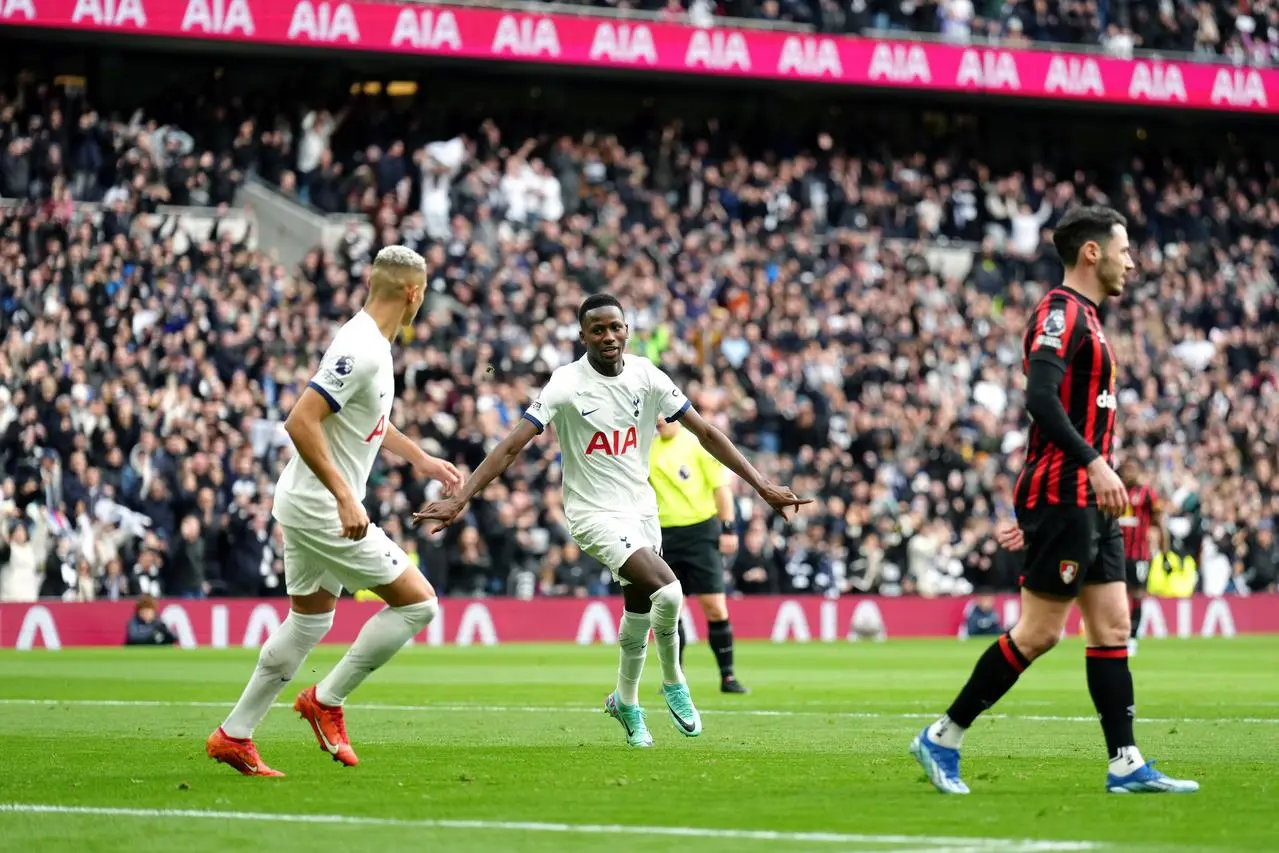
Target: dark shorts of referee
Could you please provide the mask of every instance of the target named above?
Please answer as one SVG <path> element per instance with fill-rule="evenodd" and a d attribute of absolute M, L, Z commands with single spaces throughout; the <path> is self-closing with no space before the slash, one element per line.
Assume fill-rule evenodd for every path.
<path fill-rule="evenodd" d="M 1017 520 L 1025 536 L 1026 558 L 1021 587 L 1041 594 L 1061 598 L 1077 598 L 1084 584 L 1125 582 L 1126 574 L 1123 535 L 1116 519 L 1108 517 L 1095 507 L 1042 506 L 1031 509 L 1017 509 Z"/>
<path fill-rule="evenodd" d="M 685 595 L 705 595 L 725 592 L 724 565 L 719 546 L 721 524 L 718 517 L 713 516 L 704 522 L 688 526 L 662 528 L 662 555 L 680 582 Z"/>

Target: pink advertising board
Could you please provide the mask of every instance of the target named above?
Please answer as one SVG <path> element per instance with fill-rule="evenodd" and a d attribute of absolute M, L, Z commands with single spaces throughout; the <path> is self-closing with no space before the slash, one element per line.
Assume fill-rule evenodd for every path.
<path fill-rule="evenodd" d="M 780 642 L 847 642 L 854 639 L 853 619 L 876 616 L 886 639 L 959 636 L 967 601 L 961 598 L 875 597 L 822 598 L 817 596 L 763 597 L 737 599 L 731 604 L 735 635 L 740 639 Z M 621 597 L 605 599 L 550 598 L 525 601 L 510 599 L 443 599 L 441 615 L 415 640 L 429 645 L 491 645 L 528 642 L 582 644 L 615 643 L 622 604 Z M 133 615 L 133 602 L 54 603 L 0 604 L 0 649 L 34 650 L 123 645 L 127 621 Z M 184 648 L 257 648 L 287 615 L 288 599 L 170 599 L 159 602 L 159 613 Z M 1279 633 L 1279 594 L 1236 598 L 1147 599 L 1141 635 L 1154 638 L 1217 637 Z M 351 644 L 365 621 L 381 607 L 380 603 L 342 600 L 326 643 Z M 1000 596 L 996 607 L 1004 625 L 1011 626 L 1019 616 L 1019 599 L 1014 596 Z M 685 616 L 690 643 L 705 635 L 706 625 L 700 614 Z M 1068 622 L 1068 633 L 1077 634 L 1080 629 L 1077 610 Z"/>
<path fill-rule="evenodd" d="M 1069 101 L 1269 113 L 1279 111 L 1279 71 L 1184 61 L 1124 60 L 1085 54 L 915 43 L 900 41 L 718 28 L 704 29 L 672 23 L 629 21 L 497 10 L 343 0 L 0 0 L 0 26 L 25 26 L 121 34 L 489 60 L 767 80 L 795 80 L 864 87 L 900 87 L 954 93 L 976 93 Z"/>

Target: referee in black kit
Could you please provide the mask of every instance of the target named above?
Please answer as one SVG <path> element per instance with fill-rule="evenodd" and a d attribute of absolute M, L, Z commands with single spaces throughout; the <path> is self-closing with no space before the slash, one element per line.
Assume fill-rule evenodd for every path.
<path fill-rule="evenodd" d="M 749 691 L 735 678 L 733 660 L 733 636 L 728 614 L 724 580 L 724 556 L 736 554 L 738 543 L 735 527 L 735 512 L 728 478 L 729 472 L 702 447 L 696 438 L 677 422 L 669 423 L 659 419 L 658 436 L 652 447 L 650 461 L 650 480 L 657 497 L 662 535 L 663 556 L 679 580 L 686 596 L 697 596 L 708 624 L 708 639 L 720 671 L 722 693 L 745 693 Z M 682 667 L 685 641 L 682 622 L 680 628 L 680 659 Z"/>

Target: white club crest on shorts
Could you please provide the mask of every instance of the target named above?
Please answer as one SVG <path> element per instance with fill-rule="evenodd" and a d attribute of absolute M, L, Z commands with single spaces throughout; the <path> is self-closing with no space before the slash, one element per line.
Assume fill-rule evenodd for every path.
<path fill-rule="evenodd" d="M 1049 311 L 1042 324 L 1042 332 L 1047 335 L 1055 337 L 1060 336 L 1066 327 L 1066 321 L 1064 309 L 1053 309 Z"/>
<path fill-rule="evenodd" d="M 1079 566 L 1077 562 L 1073 561 L 1061 561 L 1059 565 L 1059 573 L 1062 581 L 1067 584 L 1072 584 L 1079 572 Z"/>

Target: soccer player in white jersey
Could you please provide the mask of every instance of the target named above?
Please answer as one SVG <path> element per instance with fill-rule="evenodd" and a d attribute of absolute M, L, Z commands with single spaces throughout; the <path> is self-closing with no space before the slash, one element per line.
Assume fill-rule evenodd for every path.
<path fill-rule="evenodd" d="M 554 425 L 562 453 L 564 503 L 570 533 L 582 549 L 611 570 L 623 587 L 624 610 L 619 629 L 620 662 L 616 690 L 606 699 L 605 711 L 621 723 L 630 746 L 647 747 L 653 744 L 637 694 L 651 628 L 654 633 L 663 674 L 663 694 L 673 723 L 683 736 L 696 737 L 703 729 L 678 661 L 678 626 L 684 594 L 672 570 L 660 556 L 661 538 L 656 499 L 649 481 L 649 457 L 658 418 L 681 421 L 714 457 L 747 482 L 778 512 L 811 502 L 765 480 L 722 432 L 704 420 L 667 375 L 646 358 L 624 354 L 629 330 L 619 301 L 606 293 L 588 297 L 579 308 L 580 337 L 586 349 L 585 357 L 555 370 L 539 398 L 453 497 L 428 504 L 414 516 L 415 523 L 436 520 L 435 533 L 459 520 L 469 500 L 511 465 L 526 445 L 549 425 Z"/>
<path fill-rule="evenodd" d="M 395 389 L 392 343 L 402 327 L 412 322 L 424 299 L 426 266 L 422 257 L 407 247 L 393 246 L 379 251 L 369 279 L 369 294 L 363 309 L 340 328 L 318 370 L 284 423 L 297 451 L 283 472 L 275 490 L 273 515 L 283 530 L 286 587 L 291 600 L 289 615 L 263 645 L 255 672 L 231 713 L 206 742 L 207 755 L 249 776 L 282 776 L 262 761 L 252 740 L 253 732 L 311 651 L 331 628 L 340 591 L 370 589 L 389 605 L 366 623 L 351 648 L 326 678 L 299 694 L 293 707 L 310 723 L 321 748 L 344 766 L 359 763 L 347 737 L 342 706 L 349 694 L 429 623 L 439 610 L 434 590 L 401 549 L 376 525 L 371 524 L 363 505 L 370 470 L 383 447 L 412 464 L 418 476 L 441 480 L 449 494 L 461 484 L 461 475 L 449 462 L 429 456 L 390 422 Z"/>

